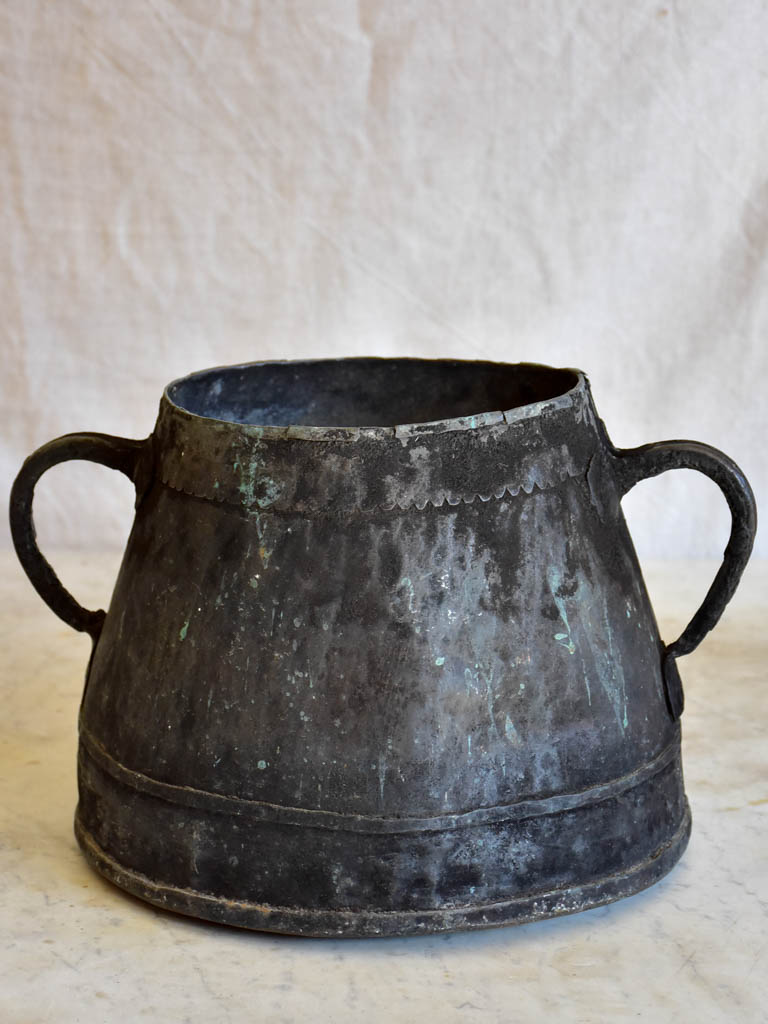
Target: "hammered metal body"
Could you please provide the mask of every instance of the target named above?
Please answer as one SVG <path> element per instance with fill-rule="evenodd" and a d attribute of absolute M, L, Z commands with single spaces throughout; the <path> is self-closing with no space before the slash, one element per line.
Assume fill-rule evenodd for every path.
<path fill-rule="evenodd" d="M 206 372 L 168 387 L 154 433 L 142 448 L 136 517 L 107 616 L 98 630 L 80 716 L 78 839 L 96 869 L 136 895 L 178 911 L 247 927 L 311 935 L 391 935 L 488 926 L 580 910 L 636 892 L 667 872 L 683 851 L 691 825 L 681 772 L 678 682 L 671 673 L 620 506 L 627 470 L 597 417 L 585 376 L 576 372 L 516 369 L 534 399 L 494 412 L 473 390 L 451 406 L 468 414 L 399 428 L 376 425 L 377 409 L 357 410 L 356 426 L 312 427 L 322 414 L 301 391 L 311 377 L 314 395 L 357 394 L 366 373 L 379 374 L 374 391 L 417 390 L 395 361 L 349 361 L 295 365 L 267 389 L 272 407 L 253 397 L 258 366 Z M 279 425 L 291 403 L 305 409 L 303 422 Z"/>

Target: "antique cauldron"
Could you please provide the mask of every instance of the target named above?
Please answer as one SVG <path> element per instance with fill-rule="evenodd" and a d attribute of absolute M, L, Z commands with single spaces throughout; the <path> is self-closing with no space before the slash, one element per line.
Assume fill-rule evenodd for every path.
<path fill-rule="evenodd" d="M 205 370 L 172 383 L 162 397 L 156 429 L 143 441 L 79 432 L 52 441 L 27 458 L 11 493 L 11 526 L 18 556 L 39 594 L 63 620 L 94 638 L 80 715 L 78 840 L 91 865 L 117 885 L 161 907 L 242 927 L 315 936 L 401 935 L 524 922 L 592 907 L 642 890 L 670 870 L 686 846 L 691 824 L 679 757 L 682 689 L 676 663 L 714 626 L 737 585 L 753 543 L 756 515 L 750 486 L 731 459 L 700 442 L 670 441 L 617 451 L 598 418 L 584 373 L 529 364 L 354 358 L 308 362 L 271 362 Z M 677 642 L 662 643 L 619 501 L 637 481 L 673 468 L 698 469 L 719 484 L 732 510 L 732 533 L 720 570 L 701 608 Z M 87 459 L 122 471 L 136 483 L 136 516 L 108 612 L 84 610 L 65 589 L 36 546 L 31 511 L 34 485 L 45 469 L 68 459 Z"/>

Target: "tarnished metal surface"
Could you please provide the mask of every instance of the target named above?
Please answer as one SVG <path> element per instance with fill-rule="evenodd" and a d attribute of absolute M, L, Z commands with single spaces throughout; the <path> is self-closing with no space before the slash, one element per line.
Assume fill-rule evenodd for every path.
<path fill-rule="evenodd" d="M 715 477 L 732 505 L 735 538 L 693 633 L 711 628 L 736 584 L 754 535 L 754 503 L 743 475 L 720 452 L 684 441 L 619 453 L 604 434 L 583 374 L 530 366 L 360 359 L 312 363 L 256 364 L 196 374 L 167 388 L 154 434 L 140 446 L 131 471 L 139 492 L 136 518 L 106 620 L 99 621 L 81 713 L 79 841 L 95 867 L 131 892 L 171 909 L 244 926 L 315 935 L 399 934 L 494 925 L 583 909 L 643 889 L 671 867 L 686 844 L 690 821 L 682 783 L 678 716 L 683 702 L 673 658 L 660 639 L 619 502 L 635 480 L 674 465 L 689 464 Z M 21 537 L 32 496 L 21 471 L 15 535 Z M 29 546 L 21 557 L 47 601 L 54 601 L 35 577 Z"/>

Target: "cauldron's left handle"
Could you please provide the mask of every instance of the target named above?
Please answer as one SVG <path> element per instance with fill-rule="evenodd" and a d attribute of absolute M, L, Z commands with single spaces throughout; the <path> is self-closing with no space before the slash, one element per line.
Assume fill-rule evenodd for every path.
<path fill-rule="evenodd" d="M 142 455 L 149 455 L 151 439 L 141 440 L 126 439 L 98 433 L 83 432 L 64 435 L 42 446 L 26 459 L 13 484 L 10 500 L 10 526 L 16 552 L 25 571 L 40 596 L 61 619 L 78 631 L 88 632 L 95 642 L 100 634 L 106 615 L 103 610 L 92 611 L 82 607 L 63 586 L 52 568 L 37 546 L 32 507 L 35 485 L 44 472 L 56 464 L 71 460 L 87 460 L 118 470 L 128 476 L 137 487 L 137 504 L 147 486 L 151 463 Z"/>
<path fill-rule="evenodd" d="M 694 469 L 705 474 L 719 486 L 728 503 L 732 518 L 731 533 L 720 568 L 703 602 L 680 637 L 666 648 L 663 668 L 670 708 L 676 718 L 683 710 L 683 692 L 675 659 L 694 650 L 705 636 L 717 623 L 734 593 L 751 553 L 756 531 L 757 518 L 755 498 L 749 483 L 740 468 L 724 453 L 703 443 L 684 440 L 673 440 L 645 445 L 634 449 L 613 450 L 618 482 L 622 496 L 639 481 L 671 469 Z"/>

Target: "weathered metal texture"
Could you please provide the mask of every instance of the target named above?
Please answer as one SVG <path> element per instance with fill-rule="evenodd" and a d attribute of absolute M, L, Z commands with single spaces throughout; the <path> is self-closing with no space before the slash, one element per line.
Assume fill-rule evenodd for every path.
<path fill-rule="evenodd" d="M 43 448 L 21 472 L 11 508 L 17 549 L 36 587 L 67 621 L 92 633 L 95 642 L 80 717 L 78 840 L 93 866 L 125 889 L 169 909 L 247 927 L 311 935 L 392 935 L 489 926 L 578 911 L 640 890 L 668 871 L 683 851 L 691 827 L 680 763 L 681 690 L 673 656 L 691 649 L 722 613 L 749 555 L 755 526 L 754 500 L 740 470 L 721 453 L 693 442 L 669 442 L 620 453 L 608 441 L 582 373 L 541 367 L 439 361 L 354 359 L 313 363 L 261 364 L 207 371 L 168 386 L 154 433 L 143 443 L 89 436 L 82 454 L 128 472 L 137 484 L 137 513 L 108 614 L 85 612 L 67 595 L 35 547 L 30 515 L 33 483 L 47 466 L 80 450 L 70 437 Z M 719 482 L 731 506 L 734 527 L 722 572 L 677 649 L 661 642 L 619 502 L 635 480 L 677 465 L 701 469 Z"/>

